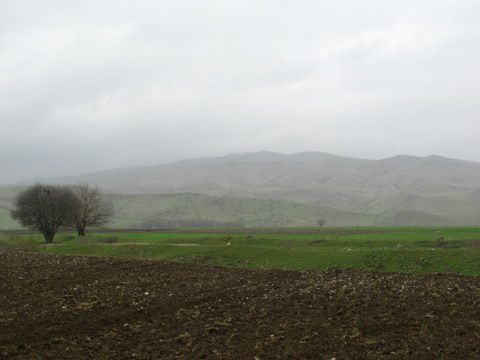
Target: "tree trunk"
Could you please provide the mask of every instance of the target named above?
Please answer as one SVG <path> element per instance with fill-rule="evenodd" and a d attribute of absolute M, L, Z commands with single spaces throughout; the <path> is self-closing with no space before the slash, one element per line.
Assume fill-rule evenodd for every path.
<path fill-rule="evenodd" d="M 51 232 L 47 231 L 48 232 L 43 233 L 43 235 L 45 239 L 46 243 L 52 243 L 54 239 L 55 234 Z"/>
<path fill-rule="evenodd" d="M 85 228 L 77 228 L 78 236 L 85 236 Z"/>

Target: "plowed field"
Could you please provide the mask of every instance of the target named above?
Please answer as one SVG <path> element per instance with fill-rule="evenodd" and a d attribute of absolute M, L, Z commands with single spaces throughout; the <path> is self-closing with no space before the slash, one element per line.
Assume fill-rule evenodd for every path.
<path fill-rule="evenodd" d="M 148 261 L 121 260 L 109 258 L 61 256 L 10 252 L 0 255 L 0 358 L 11 359 L 304 359 L 480 359 L 480 277 L 440 275 L 407 275 L 359 271 L 301 272 L 248 270 Z"/>

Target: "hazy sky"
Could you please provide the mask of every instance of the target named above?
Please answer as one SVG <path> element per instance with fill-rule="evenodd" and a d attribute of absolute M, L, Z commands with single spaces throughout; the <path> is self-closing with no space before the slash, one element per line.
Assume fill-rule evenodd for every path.
<path fill-rule="evenodd" d="M 47 175 L 65 175 L 121 166 L 163 163 L 187 157 L 212 156 L 235 152 L 269 150 L 289 153 L 314 150 L 368 158 L 383 158 L 399 153 L 422 155 L 434 154 L 480 161 L 480 0 L 368 0 L 295 0 L 190 1 L 52 0 L 0 0 L 0 183 Z"/>

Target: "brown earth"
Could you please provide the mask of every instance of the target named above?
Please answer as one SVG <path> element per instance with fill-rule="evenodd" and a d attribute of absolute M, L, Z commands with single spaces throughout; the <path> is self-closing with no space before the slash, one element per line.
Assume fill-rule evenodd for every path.
<path fill-rule="evenodd" d="M 168 263 L 87 257 L 70 257 L 6 252 L 0 256 L 0 358 L 12 359 L 279 359 L 480 359 L 480 278 L 443 275 L 424 275 L 420 276 L 349 271 L 313 272 L 257 271 Z"/>

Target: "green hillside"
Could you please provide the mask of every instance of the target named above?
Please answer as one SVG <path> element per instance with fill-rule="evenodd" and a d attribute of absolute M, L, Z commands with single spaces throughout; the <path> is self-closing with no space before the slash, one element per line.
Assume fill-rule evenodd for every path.
<path fill-rule="evenodd" d="M 18 188 L 8 187 L 0 187 L 0 229 L 16 229 L 20 228 L 20 225 L 10 217 L 10 210 L 12 206 L 12 202 L 16 192 Z"/>
<path fill-rule="evenodd" d="M 327 226 L 437 226 L 474 225 L 479 212 L 470 208 L 470 217 L 463 211 L 464 220 L 447 216 L 440 206 L 438 212 L 418 211 L 411 205 L 412 201 L 397 202 L 386 206 L 375 204 L 376 209 L 368 208 L 366 213 L 355 212 L 322 205 L 280 200 L 269 200 L 205 195 L 190 193 L 180 194 L 148 194 L 138 195 L 108 194 L 107 196 L 113 203 L 115 212 L 112 222 L 107 226 L 116 228 L 203 227 L 239 226 L 250 227 L 267 226 L 271 227 L 316 226 L 318 219 L 325 219 Z M 0 229 L 19 229 L 20 225 L 10 218 L 9 212 L 16 189 L 4 189 L 0 190 Z"/>
<path fill-rule="evenodd" d="M 349 226 L 371 224 L 372 217 L 324 206 L 305 204 L 290 201 L 246 199 L 230 197 L 219 197 L 189 193 L 160 195 L 156 194 L 134 195 L 124 195 L 110 194 L 106 196 L 112 201 L 115 211 L 113 221 L 107 226 L 118 228 L 157 227 L 174 227 L 177 221 L 181 226 L 193 227 L 202 225 L 213 226 L 243 226 L 247 227 L 260 226 L 314 226 L 320 218 L 325 219 L 328 226 Z M 2 189 L 0 193 L 3 194 L 0 210 L 0 229 L 18 229 L 20 225 L 10 218 L 9 210 L 15 192 Z"/>
<path fill-rule="evenodd" d="M 441 211 L 433 213 L 411 209 L 404 205 L 398 205 L 398 210 L 385 209 L 376 213 L 372 211 L 366 214 L 313 204 L 307 204 L 291 201 L 254 199 L 230 197 L 221 197 L 189 193 L 181 194 L 163 194 L 126 195 L 112 194 L 107 195 L 114 205 L 115 214 L 112 221 L 108 226 L 113 228 L 190 227 L 242 226 L 249 227 L 269 226 L 276 227 L 303 226 L 316 226 L 318 219 L 325 219 L 327 226 L 439 226 L 470 225 L 474 224 L 473 215 L 479 215 L 472 210 L 472 216 L 468 217 L 463 221 L 443 215 Z M 9 212 L 14 193 L 4 196 L 7 192 L 3 190 L 3 196 L 0 201 L 0 229 L 16 229 L 20 228 L 19 224 L 11 219 Z"/>
<path fill-rule="evenodd" d="M 52 179 L 53 184 L 73 184 L 84 181 L 97 185 L 106 193 L 136 195 L 141 197 L 116 199 L 122 203 L 116 223 L 124 224 L 150 222 L 150 217 L 206 219 L 219 222 L 241 222 L 247 225 L 311 225 L 319 215 L 327 217 L 330 224 L 352 226 L 357 224 L 394 225 L 476 225 L 480 224 L 480 163 L 445 158 L 440 156 L 419 157 L 400 155 L 380 160 L 366 160 L 315 152 L 307 152 L 289 155 L 270 152 L 234 154 L 220 157 L 184 160 L 172 164 L 111 170 L 71 177 Z M 188 197 L 191 203 L 185 204 L 185 198 L 177 194 L 200 193 L 204 197 Z M 163 197 L 167 193 L 174 197 Z"/>
<path fill-rule="evenodd" d="M 8 210 L 1 208 L 0 209 L 0 229 L 19 229 L 20 225 L 10 217 L 10 214 Z"/>
<path fill-rule="evenodd" d="M 115 216 L 112 226 L 117 227 L 138 227 L 151 225 L 155 227 L 156 223 L 161 224 L 158 220 L 170 219 L 199 221 L 204 220 L 215 222 L 211 225 L 234 224 L 244 226 L 312 226 L 321 218 L 325 219 L 330 226 L 348 226 L 370 222 L 371 218 L 360 214 L 347 211 L 342 211 L 334 208 L 318 206 L 289 201 L 246 199 L 230 197 L 219 197 L 188 193 L 183 194 L 153 195 L 111 195 L 115 210 Z"/>
<path fill-rule="evenodd" d="M 111 227 L 151 227 L 282 226 L 314 226 L 320 218 L 326 219 L 326 226 L 474 226 L 480 225 L 480 163 L 445 158 L 438 156 L 419 157 L 400 155 L 380 160 L 355 159 L 323 153 L 310 152 L 288 155 L 268 152 L 229 155 L 221 157 L 185 160 L 165 165 L 111 170 L 71 177 L 51 179 L 51 183 L 69 185 L 85 181 L 98 186 L 111 198 L 115 208 L 115 215 Z M 16 188 L 2 187 L 0 191 L 0 228 L 16 227 L 7 214 Z"/>

